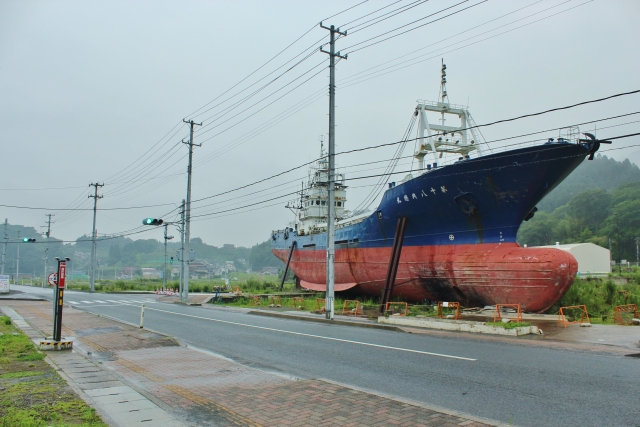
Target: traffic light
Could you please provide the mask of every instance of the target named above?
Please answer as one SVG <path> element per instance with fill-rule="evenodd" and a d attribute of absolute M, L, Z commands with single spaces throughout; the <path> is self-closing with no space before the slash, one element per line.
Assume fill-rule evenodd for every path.
<path fill-rule="evenodd" d="M 146 218 L 142 220 L 143 225 L 147 225 L 158 226 L 163 224 L 163 220 L 162 219 L 150 218 Z"/>
<path fill-rule="evenodd" d="M 170 263 L 173 263 L 174 259 L 174 258 L 172 255 L 170 258 Z"/>
<path fill-rule="evenodd" d="M 32 242 L 30 243 L 36 242 L 36 239 L 34 238 L 28 238 L 26 237 L 21 240 L 24 242 Z"/>

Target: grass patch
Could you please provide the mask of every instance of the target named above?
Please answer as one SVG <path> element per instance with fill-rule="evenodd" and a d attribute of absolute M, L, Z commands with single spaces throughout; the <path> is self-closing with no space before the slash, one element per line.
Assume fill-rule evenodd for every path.
<path fill-rule="evenodd" d="M 29 339 L 2 316 L 0 322 L 0 391 L 0 427 L 44 427 L 53 426 L 58 427 L 67 426 L 106 427 L 94 410 L 78 397 L 62 378 L 43 360 L 44 356 Z M 19 383 L 14 381 L 18 378 L 24 378 Z M 42 379 L 41 375 L 47 375 L 46 379 Z"/>
<path fill-rule="evenodd" d="M 511 322 L 505 323 L 501 321 L 497 322 L 486 322 L 486 324 L 491 326 L 498 327 L 502 327 L 505 329 L 514 329 L 520 327 L 526 327 L 531 326 L 531 323 L 527 322 Z"/>
<path fill-rule="evenodd" d="M 29 353 L 31 354 L 18 355 L 16 359 L 20 361 L 36 361 L 43 360 L 45 356 L 41 353 Z"/>
<path fill-rule="evenodd" d="M 38 376 L 43 374 L 43 372 L 37 371 L 21 371 L 19 372 L 13 372 L 2 374 L 0 374 L 0 378 L 21 378 L 34 376 Z"/>

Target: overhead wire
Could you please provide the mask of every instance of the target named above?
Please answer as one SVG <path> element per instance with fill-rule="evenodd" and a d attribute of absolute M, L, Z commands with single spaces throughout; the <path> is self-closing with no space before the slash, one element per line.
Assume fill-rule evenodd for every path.
<path fill-rule="evenodd" d="M 463 49 L 503 35 L 542 21 L 582 6 L 592 2 L 594 0 L 589 0 L 583 3 L 542 18 L 485 38 L 444 52 L 439 51 L 456 45 L 465 41 L 471 40 L 489 32 L 495 31 L 497 29 L 510 25 L 518 20 L 512 22 L 478 35 L 473 36 L 468 38 L 437 49 L 429 53 L 420 55 L 416 57 L 371 73 L 365 76 L 355 77 L 356 75 L 361 74 L 379 67 L 380 65 L 362 71 L 351 76 L 340 82 L 343 89 L 376 78 L 419 64 L 443 55 Z M 434 45 L 463 33 L 463 31 L 453 36 L 443 39 L 438 42 L 430 44 L 427 47 Z M 558 5 L 555 5 L 544 10 L 545 11 L 559 6 L 568 2 L 566 1 Z M 434 54 L 430 57 L 416 61 L 418 58 Z M 407 55 L 404 55 L 393 60 L 387 61 L 387 64 Z M 540 12 L 529 15 L 528 17 L 538 14 Z M 399 65 L 410 63 L 401 67 Z M 389 70 L 385 72 L 382 71 Z"/>

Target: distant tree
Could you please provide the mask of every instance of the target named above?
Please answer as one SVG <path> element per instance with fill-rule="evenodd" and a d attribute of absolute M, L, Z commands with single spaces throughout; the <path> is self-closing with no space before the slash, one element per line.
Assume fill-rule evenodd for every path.
<path fill-rule="evenodd" d="M 285 264 L 271 252 L 271 242 L 272 241 L 268 240 L 264 242 L 256 245 L 251 248 L 249 259 L 253 270 L 256 271 L 268 266 L 271 267 L 280 267 Z"/>
<path fill-rule="evenodd" d="M 121 259 L 122 257 L 122 253 L 119 244 L 112 244 L 109 249 L 108 261 L 110 265 L 114 265 L 118 263 Z"/>
<path fill-rule="evenodd" d="M 603 222 L 609 215 L 612 195 L 600 188 L 595 189 L 588 189 L 581 192 L 574 196 L 570 201 L 568 205 L 570 215 L 583 225 L 583 228 L 589 228 L 596 232 L 601 226 Z"/>
<path fill-rule="evenodd" d="M 555 222 L 551 215 L 543 211 L 537 213 L 532 219 L 527 222 L 524 222 L 518 233 L 518 242 L 530 246 L 541 246 L 548 245 L 553 243 L 553 227 Z"/>
<path fill-rule="evenodd" d="M 611 191 L 623 184 L 630 183 L 640 183 L 640 168 L 626 159 L 620 162 L 606 156 L 600 156 L 591 161 L 585 161 L 538 204 L 537 207 L 541 210 L 551 213 L 557 208 L 568 203 L 572 197 L 581 192 L 588 189 L 595 189 L 599 188 L 607 191 Z"/>

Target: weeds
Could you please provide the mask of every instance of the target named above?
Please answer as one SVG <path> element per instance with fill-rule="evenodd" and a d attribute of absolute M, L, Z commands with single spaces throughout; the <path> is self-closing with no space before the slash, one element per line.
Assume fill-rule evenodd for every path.
<path fill-rule="evenodd" d="M 505 323 L 500 321 L 501 322 L 486 322 L 486 324 L 491 326 L 498 327 L 502 327 L 505 329 L 514 329 L 520 327 L 526 327 L 531 326 L 531 323 L 527 322 L 509 322 Z"/>
<path fill-rule="evenodd" d="M 586 305 L 591 319 L 592 323 L 613 323 L 613 313 L 615 306 L 619 305 L 630 304 L 640 305 L 640 285 L 637 281 L 640 275 L 636 274 L 627 284 L 620 286 L 616 285 L 612 280 L 606 280 L 594 278 L 581 279 L 577 277 L 568 291 L 559 302 L 546 312 L 555 315 L 561 306 Z"/>

